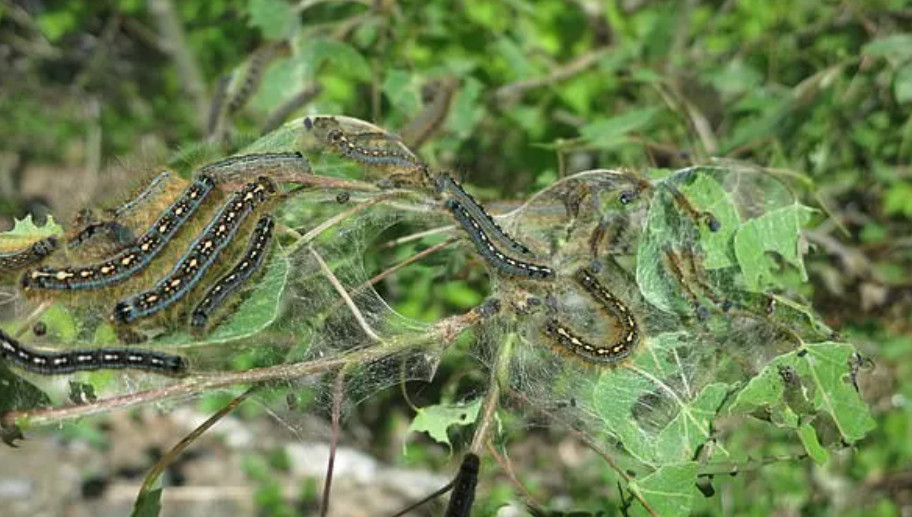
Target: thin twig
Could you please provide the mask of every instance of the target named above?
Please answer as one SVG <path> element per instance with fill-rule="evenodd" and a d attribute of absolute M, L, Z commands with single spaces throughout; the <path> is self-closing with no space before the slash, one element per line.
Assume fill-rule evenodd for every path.
<path fill-rule="evenodd" d="M 411 511 L 445 494 L 451 490 L 455 483 L 455 478 L 439 489 L 420 500 L 392 515 L 389 517 L 401 517 Z"/>
<path fill-rule="evenodd" d="M 361 312 L 342 285 L 317 251 L 310 246 L 310 251 L 312 255 L 318 263 L 324 274 L 342 298 L 365 333 L 370 338 L 375 342 L 382 341 L 380 337 L 373 331 Z"/>
<path fill-rule="evenodd" d="M 612 457 L 580 430 L 570 427 L 569 430 L 585 445 L 598 455 L 628 484 L 632 482 L 632 477 L 625 472 Z M 510 397 L 516 399 L 539 412 L 553 422 L 566 422 L 545 408 L 537 404 L 533 404 L 525 395 L 510 388 L 507 393 Z M 658 517 L 658 514 L 654 511 L 646 500 L 639 493 L 631 492 L 636 499 L 641 503 L 646 511 L 654 517 Z"/>
<path fill-rule="evenodd" d="M 235 385 L 294 379 L 334 370 L 349 364 L 359 365 L 372 362 L 416 346 L 431 343 L 435 346 L 446 346 L 467 329 L 477 324 L 481 319 L 479 312 L 473 309 L 467 313 L 449 318 L 437 323 L 424 334 L 408 339 L 393 341 L 377 346 L 363 348 L 335 357 L 234 372 L 222 372 L 189 376 L 167 386 L 102 399 L 92 402 L 56 407 L 9 411 L 0 415 L 0 422 L 4 425 L 24 425 L 36 427 L 113 411 L 143 404 L 189 398 L 202 393 Z"/>
<path fill-rule="evenodd" d="M 480 456 L 485 444 L 488 439 L 488 435 L 493 424 L 500 401 L 501 385 L 507 378 L 509 362 L 512 355 L 516 334 L 510 333 L 504 339 L 491 371 L 488 390 L 483 403 L 482 418 L 475 431 L 470 449 L 474 453 Z"/>
<path fill-rule="evenodd" d="M 387 242 L 379 246 L 379 249 L 386 249 L 396 247 L 411 242 L 422 239 L 426 237 L 449 232 L 456 229 L 456 225 L 450 225 L 410 234 Z"/>
<path fill-rule="evenodd" d="M 541 504 L 536 500 L 522 482 L 517 477 L 510 460 L 505 454 L 501 455 L 489 440 L 487 446 L 488 451 L 501 468 L 515 488 L 520 492 L 526 506 L 538 510 L 541 514 L 545 514 Z"/>
<path fill-rule="evenodd" d="M 288 255 L 292 255 L 302 246 L 309 243 L 324 231 L 337 225 L 348 218 L 354 215 L 365 211 L 372 206 L 393 197 L 393 195 L 388 194 L 378 196 L 355 206 L 328 219 L 316 227 L 306 233 L 297 241 L 290 246 L 287 251 Z"/>
<path fill-rule="evenodd" d="M 439 243 L 419 252 L 381 272 L 376 275 L 356 288 L 353 292 L 358 293 L 363 289 L 376 284 L 401 269 L 458 241 L 456 237 Z"/>
<path fill-rule="evenodd" d="M 162 473 L 165 469 L 169 465 L 205 432 L 236 408 L 258 389 L 260 385 L 256 385 L 249 388 L 241 394 L 236 397 L 180 441 L 173 447 L 161 458 L 156 463 L 149 471 L 146 475 L 139 494 L 139 497 L 153 489 Z"/>
<path fill-rule="evenodd" d="M 330 504 L 330 497 L 334 466 L 340 429 L 341 406 L 344 393 L 344 387 L 345 371 L 343 367 L 336 375 L 333 390 L 333 402 L 331 418 L 332 425 L 332 431 L 329 456 L 327 464 L 327 470 L 324 484 L 321 508 L 321 517 L 326 517 Z"/>

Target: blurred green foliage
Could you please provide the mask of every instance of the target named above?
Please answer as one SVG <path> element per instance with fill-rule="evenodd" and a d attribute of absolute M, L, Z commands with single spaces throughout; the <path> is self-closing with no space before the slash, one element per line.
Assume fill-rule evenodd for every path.
<path fill-rule="evenodd" d="M 699 513 L 753 515 L 780 513 L 894 515 L 909 506 L 912 457 L 912 240 L 912 7 L 908 0 L 572 1 L 567 0 L 314 2 L 209 0 L 172 2 L 187 46 L 161 39 L 160 20 L 149 1 L 112 0 L 95 2 L 0 3 L 0 153 L 5 157 L 2 174 L 16 177 L 36 165 L 81 167 L 91 153 L 89 133 L 101 130 L 100 153 L 106 162 L 134 154 L 148 138 L 175 152 L 203 139 L 199 106 L 188 92 L 188 79 L 175 64 L 177 54 L 192 56 L 209 97 L 220 75 L 240 66 L 254 50 L 269 42 L 285 42 L 289 50 L 272 61 L 251 104 L 233 120 L 237 140 L 256 132 L 265 118 L 308 83 L 322 85 L 322 95 L 299 111 L 348 114 L 397 129 L 421 110 L 423 86 L 431 79 L 453 74 L 462 81 L 443 130 L 421 152 L 435 166 L 459 171 L 488 198 L 519 198 L 569 172 L 587 168 L 679 167 L 717 157 L 745 160 L 795 178 L 806 203 L 833 217 L 807 238 L 815 250 L 808 262 L 809 283 L 795 277 L 794 288 L 812 300 L 830 324 L 861 345 L 877 366 L 859 371 L 860 390 L 875 412 L 877 427 L 857 448 L 817 451 L 813 459 L 793 459 L 714 476 L 715 495 L 697 502 Z M 594 460 L 579 473 L 563 472 L 566 485 L 542 487 L 536 496 L 557 502 L 554 509 L 598 509 L 624 506 L 610 487 L 611 474 Z M 485 289 L 482 274 L 437 288 L 428 272 L 425 290 L 411 290 L 397 307 L 407 315 L 431 320 L 478 303 Z M 760 421 L 727 430 L 747 458 L 799 457 L 805 447 L 792 435 Z M 471 368 L 471 358 L 450 354 L 422 403 L 440 402 L 440 392 L 469 394 L 479 379 L 447 375 Z M 257 502 L 277 514 L 294 513 L 268 475 L 275 466 L 260 457 L 244 464 L 250 478 L 258 483 Z M 487 515 L 514 493 L 507 483 L 486 476 L 479 509 Z M 364 404 L 364 420 L 407 411 L 392 397 L 379 396 Z M 7 215 L 22 216 L 27 205 L 5 188 Z M 510 440 L 560 442 L 550 431 L 531 431 Z M 647 493 L 658 477 L 680 474 L 661 471 L 637 481 L 637 489 Z M 539 458 L 524 458 L 518 463 L 533 469 Z M 88 109 L 90 99 L 101 104 L 99 114 Z M 538 448 L 536 454 L 550 458 L 556 451 Z M 560 465 L 543 469 L 559 476 Z"/>

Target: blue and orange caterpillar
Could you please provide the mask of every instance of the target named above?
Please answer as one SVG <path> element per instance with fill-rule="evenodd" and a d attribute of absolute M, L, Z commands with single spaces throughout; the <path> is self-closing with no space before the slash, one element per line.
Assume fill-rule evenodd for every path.
<path fill-rule="evenodd" d="M 206 329 L 213 315 L 231 297 L 243 287 L 263 265 L 272 239 L 275 222 L 271 216 L 263 216 L 259 220 L 249 240 L 246 248 L 242 256 L 234 265 L 231 270 L 217 281 L 206 293 L 202 299 L 195 307 L 190 317 L 190 327 L 191 331 L 198 333 Z"/>
<path fill-rule="evenodd" d="M 594 272 L 587 266 L 575 272 L 574 280 L 619 324 L 621 331 L 609 344 L 594 344 L 579 336 L 568 326 L 556 318 L 551 318 L 544 324 L 543 333 L 555 341 L 568 352 L 590 362 L 601 363 L 612 363 L 617 362 L 628 356 L 640 340 L 639 326 L 631 310 L 609 290 L 599 282 Z"/>
<path fill-rule="evenodd" d="M 13 271 L 27 267 L 42 261 L 53 253 L 58 247 L 59 243 L 56 237 L 51 236 L 35 242 L 21 249 L 7 252 L 0 252 L 0 273 L 4 272 Z"/>
<path fill-rule="evenodd" d="M 255 181 L 248 184 L 229 198 L 169 273 L 151 288 L 117 303 L 112 316 L 114 322 L 120 324 L 129 324 L 139 319 L 148 317 L 176 303 L 196 287 L 207 271 L 230 243 L 248 216 L 261 204 L 276 192 L 276 185 L 268 178 L 262 176 Z"/>
<path fill-rule="evenodd" d="M 103 289 L 127 280 L 150 264 L 170 242 L 179 229 L 191 218 L 215 188 L 215 181 L 210 176 L 200 175 L 168 208 L 133 245 L 129 246 L 112 256 L 100 262 L 86 266 L 74 267 L 43 267 L 25 272 L 20 283 L 25 291 L 42 290 L 69 291 L 94 290 Z"/>

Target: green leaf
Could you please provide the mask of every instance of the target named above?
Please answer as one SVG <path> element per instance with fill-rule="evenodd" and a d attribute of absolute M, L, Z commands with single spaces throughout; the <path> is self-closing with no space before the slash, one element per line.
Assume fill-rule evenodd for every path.
<path fill-rule="evenodd" d="M 387 72 L 383 84 L 382 89 L 392 105 L 400 111 L 406 114 L 412 114 L 418 111 L 421 105 L 420 92 L 414 80 L 415 76 L 413 73 L 397 69 L 392 69 Z"/>
<path fill-rule="evenodd" d="M 660 110 L 656 108 L 642 108 L 644 109 L 633 110 L 617 117 L 598 119 L 589 123 L 580 128 L 580 135 L 592 144 L 601 147 L 611 147 L 624 142 L 627 134 L 645 127 L 650 123 L 655 114 Z"/>
<path fill-rule="evenodd" d="M 481 105 L 481 96 L 484 84 L 470 75 L 463 83 L 453 102 L 451 113 L 446 119 L 446 128 L 462 139 L 469 137 L 484 114 L 484 109 Z"/>
<path fill-rule="evenodd" d="M 644 478 L 632 481 L 629 486 L 630 491 L 639 495 L 645 500 L 656 514 L 664 517 L 685 516 L 690 514 L 698 465 L 694 462 L 688 462 L 664 466 Z M 633 509 L 633 515 L 650 515 L 643 506 L 638 504 Z"/>
<path fill-rule="evenodd" d="M 359 80 L 370 81 L 372 77 L 371 67 L 365 57 L 356 49 L 348 43 L 330 40 L 315 40 L 309 47 L 311 54 L 313 70 L 318 71 L 319 65 L 325 61 L 333 70 L 341 73 L 345 76 Z"/>
<path fill-rule="evenodd" d="M 298 16 L 292 8 L 291 4 L 283 0 L 249 0 L 247 8 L 252 26 L 259 29 L 265 38 L 273 40 L 283 40 L 293 35 L 300 24 Z"/>
<path fill-rule="evenodd" d="M 894 78 L 894 93 L 897 103 L 907 103 L 912 101 L 912 63 L 909 63 L 898 70 Z"/>
<path fill-rule="evenodd" d="M 821 465 L 825 464 L 828 460 L 828 451 L 820 445 L 815 429 L 808 423 L 803 423 L 798 430 L 798 435 L 808 454 L 815 462 Z"/>
<path fill-rule="evenodd" d="M 465 426 L 473 424 L 477 419 L 481 405 L 481 399 L 477 399 L 468 404 L 441 404 L 419 408 L 417 414 L 409 426 L 407 434 L 414 432 L 424 432 L 437 442 L 451 446 L 448 434 L 448 429 L 453 426 Z"/>
<path fill-rule="evenodd" d="M 710 438 L 711 423 L 730 386 L 721 383 L 711 384 L 696 393 L 689 387 L 691 380 L 681 368 L 682 356 L 695 346 L 685 332 L 662 333 L 650 339 L 647 349 L 635 354 L 632 365 L 601 374 L 593 390 L 593 405 L 607 430 L 623 444 L 625 450 L 642 462 L 654 465 L 677 463 L 693 457 L 698 448 Z M 652 394 L 663 401 L 652 406 L 643 405 L 643 394 Z M 656 428 L 656 421 L 666 420 L 663 426 Z M 656 418 L 648 417 L 647 413 L 656 412 Z"/>
<path fill-rule="evenodd" d="M 698 210 L 711 212 L 720 224 L 719 229 L 714 232 L 704 225 L 699 225 L 700 239 L 705 255 L 702 265 L 709 270 L 729 267 L 737 264 L 732 244 L 734 236 L 741 223 L 737 209 L 728 194 L 716 180 L 706 174 L 698 174 L 692 183 L 680 186 L 680 190 Z"/>
<path fill-rule="evenodd" d="M 795 415 L 774 422 L 781 427 L 797 429 L 800 421 L 805 421 L 821 412 L 830 416 L 845 441 L 853 443 L 864 437 L 876 425 L 866 405 L 850 381 L 850 359 L 855 350 L 850 344 L 827 341 L 805 345 L 801 351 L 794 351 L 775 358 L 737 395 L 730 409 L 732 413 L 747 413 L 766 408 L 774 415 Z M 790 395 L 788 382 L 784 380 L 782 372 L 786 367 L 795 374 L 800 385 L 799 393 Z M 797 394 L 809 402 L 809 407 L 803 407 L 794 400 Z"/>
<path fill-rule="evenodd" d="M 798 241 L 802 227 L 808 222 L 815 211 L 808 207 L 796 204 L 771 211 L 760 217 L 748 221 L 739 228 L 735 236 L 735 254 L 742 272 L 747 289 L 756 292 L 764 291 L 765 287 L 778 285 L 776 279 L 779 269 L 777 262 L 767 252 L 775 252 L 784 260 L 798 269 L 802 279 L 807 280 L 807 275 L 799 249 Z"/>
<path fill-rule="evenodd" d="M 885 194 L 883 209 L 885 215 L 900 215 L 912 219 L 912 183 L 904 182 L 898 182 L 889 187 Z"/>
<path fill-rule="evenodd" d="M 162 508 L 161 503 L 162 488 L 149 491 L 141 491 L 135 502 L 133 512 L 130 517 L 157 517 L 160 513 Z"/>
<path fill-rule="evenodd" d="M 53 11 L 47 12 L 37 17 L 36 22 L 38 27 L 48 40 L 53 43 L 57 41 L 68 32 L 75 29 L 79 21 L 75 12 L 70 8 L 65 8 Z"/>
<path fill-rule="evenodd" d="M 867 43 L 862 49 L 862 54 L 877 57 L 882 57 L 900 60 L 912 59 L 912 34 L 895 34 Z"/>
<path fill-rule="evenodd" d="M 39 227 L 34 223 L 31 213 L 23 219 L 19 220 L 15 220 L 13 229 L 0 233 L 0 251 L 7 251 L 21 249 L 39 240 L 52 236 L 58 236 L 63 234 L 63 228 L 54 221 L 53 217 L 49 215 L 45 224 Z"/>

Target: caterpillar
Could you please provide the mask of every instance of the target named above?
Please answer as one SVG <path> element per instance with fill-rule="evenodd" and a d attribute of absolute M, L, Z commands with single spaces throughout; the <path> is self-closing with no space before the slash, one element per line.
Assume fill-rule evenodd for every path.
<path fill-rule="evenodd" d="M 138 319 L 150 316 L 170 306 L 182 298 L 194 288 L 225 247 L 229 244 L 248 215 L 277 190 L 274 183 L 266 177 L 260 177 L 235 193 L 219 210 L 188 250 L 166 276 L 150 289 L 117 303 L 111 316 L 114 322 L 120 324 L 128 324 Z"/>
<path fill-rule="evenodd" d="M 241 288 L 255 273 L 262 265 L 265 259 L 267 250 L 271 242 L 275 222 L 271 216 L 264 216 L 259 219 L 242 257 L 225 276 L 220 279 L 207 292 L 200 303 L 196 306 L 191 315 L 190 322 L 191 331 L 199 331 L 205 329 L 211 316 L 224 302 Z"/>
<path fill-rule="evenodd" d="M 293 178 L 297 175 L 308 173 L 312 170 L 308 161 L 301 152 L 279 152 L 277 153 L 258 153 L 231 157 L 209 164 L 199 169 L 198 174 L 211 177 L 219 184 L 243 181 L 247 181 L 255 174 L 269 173 L 274 178 Z"/>
<path fill-rule="evenodd" d="M 556 341 L 570 352 L 590 362 L 605 363 L 614 363 L 629 355 L 639 340 L 639 327 L 630 310 L 606 288 L 599 282 L 593 272 L 588 268 L 582 268 L 575 273 L 574 278 L 579 285 L 620 323 L 622 330 L 620 336 L 612 343 L 607 346 L 602 346 L 589 343 L 577 335 L 568 327 L 555 318 L 548 319 L 543 329 L 544 334 Z"/>
<path fill-rule="evenodd" d="M 278 48 L 273 45 L 267 45 L 256 50 L 250 58 L 244 74 L 241 79 L 236 91 L 228 100 L 226 104 L 226 109 L 228 114 L 233 114 L 241 109 L 251 97 L 258 87 L 262 78 L 265 67 L 275 55 Z"/>
<path fill-rule="evenodd" d="M 683 257 L 677 253 L 671 245 L 667 243 L 663 246 L 663 253 L 667 261 L 668 266 L 672 275 L 676 278 L 679 284 L 687 295 L 696 311 L 698 318 L 705 319 L 709 316 L 707 309 L 702 304 L 698 295 L 691 286 L 692 279 L 689 279 L 684 269 Z M 695 266 L 692 262 L 690 266 Z M 696 273 L 694 270 L 690 272 Z"/>
<path fill-rule="evenodd" d="M 458 473 L 453 482 L 453 486 L 452 493 L 445 514 L 446 517 L 468 517 L 471 513 L 474 502 L 480 467 L 480 461 L 478 456 L 472 453 L 467 453 L 464 457 Z"/>
<path fill-rule="evenodd" d="M 665 183 L 664 186 L 670 192 L 675 203 L 693 220 L 705 224 L 711 232 L 716 232 L 722 227 L 720 222 L 710 211 L 701 211 L 697 210 L 678 188 L 670 184 Z"/>
<path fill-rule="evenodd" d="M 436 177 L 435 182 L 439 191 L 448 194 L 457 200 L 486 231 L 491 236 L 501 245 L 506 247 L 513 252 L 528 256 L 534 256 L 528 247 L 518 242 L 507 234 L 494 220 L 481 205 L 476 202 L 452 177 L 442 172 Z"/>
<path fill-rule="evenodd" d="M 159 193 L 164 190 L 165 185 L 171 178 L 171 172 L 166 170 L 160 173 L 138 194 L 131 200 L 117 208 L 110 211 L 111 215 L 115 218 L 120 218 L 130 214 L 136 210 L 136 208 L 140 206 Z"/>
<path fill-rule="evenodd" d="M 211 177 L 204 175 L 197 178 L 134 244 L 103 261 L 89 266 L 56 268 L 45 267 L 26 272 L 22 277 L 21 284 L 26 291 L 33 289 L 62 290 L 88 290 L 101 289 L 126 280 L 134 274 L 147 266 L 165 247 L 176 233 L 197 210 L 215 187 L 215 183 Z"/>
<path fill-rule="evenodd" d="M 458 88 L 459 82 L 451 77 L 445 80 L 436 81 L 428 86 L 432 91 L 430 97 L 422 111 L 401 130 L 403 142 L 411 149 L 418 149 L 437 131 L 446 119 L 449 113 L 452 100 Z"/>
<path fill-rule="evenodd" d="M 219 128 L 224 111 L 226 94 L 232 78 L 232 74 L 226 73 L 220 76 L 217 81 L 211 98 L 209 112 L 207 120 L 207 137 L 211 139 L 215 136 Z"/>
<path fill-rule="evenodd" d="M 44 259 L 56 250 L 58 246 L 58 239 L 52 236 L 37 241 L 22 249 L 8 252 L 0 252 L 0 272 L 15 270 L 32 265 Z"/>
<path fill-rule="evenodd" d="M 506 255 L 498 250 L 488 237 L 481 225 L 463 205 L 457 199 L 447 199 L 446 205 L 463 228 L 469 235 L 478 250 L 488 263 L 495 267 L 505 274 L 513 276 L 521 276 L 539 279 L 552 279 L 555 271 L 546 266 L 533 264 L 518 260 Z"/>
<path fill-rule="evenodd" d="M 36 351 L 24 346 L 0 328 L 0 357 L 9 362 L 29 371 L 41 374 L 59 374 L 104 369 L 131 369 L 147 371 L 169 375 L 179 375 L 187 369 L 187 363 L 183 357 L 159 352 L 116 348 L 88 349 L 53 353 Z"/>
<path fill-rule="evenodd" d="M 359 146 L 343 131 L 338 121 L 331 117 L 317 117 L 313 119 L 305 119 L 305 125 L 309 129 L 313 129 L 316 135 L 328 145 L 347 158 L 367 166 L 412 171 L 417 170 L 424 171 L 427 167 L 417 159 L 402 152 L 387 149 Z"/>

